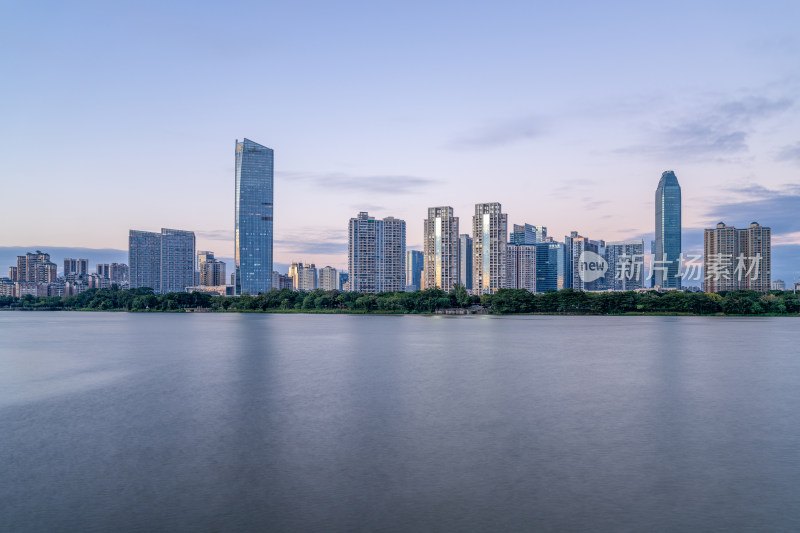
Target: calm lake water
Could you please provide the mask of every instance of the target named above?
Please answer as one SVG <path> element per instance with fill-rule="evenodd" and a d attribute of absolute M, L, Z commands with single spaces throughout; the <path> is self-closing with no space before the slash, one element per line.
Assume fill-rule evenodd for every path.
<path fill-rule="evenodd" d="M 454 317 L 229 314 L 167 314 L 0 312 L 0 531 L 476 531 L 800 531 L 800 320 L 788 318 L 553 317 Z"/>

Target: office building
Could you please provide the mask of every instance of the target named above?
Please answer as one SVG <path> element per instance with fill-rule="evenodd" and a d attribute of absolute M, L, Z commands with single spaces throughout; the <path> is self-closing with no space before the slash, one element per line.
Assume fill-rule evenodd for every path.
<path fill-rule="evenodd" d="M 505 286 L 505 273 L 506 247 L 508 235 L 507 214 L 502 213 L 500 202 L 476 204 L 473 219 L 473 293 L 478 294 L 492 293 Z"/>
<path fill-rule="evenodd" d="M 781 280 L 776 280 L 772 282 L 772 290 L 783 291 L 787 290 L 786 289 L 786 285 L 785 281 Z"/>
<path fill-rule="evenodd" d="M 424 288 L 439 288 L 449 292 L 459 281 L 459 267 L 458 244 L 459 218 L 454 216 L 452 207 L 444 206 L 428 208 L 428 217 L 424 220 L 424 265 L 423 284 Z"/>
<path fill-rule="evenodd" d="M 635 290 L 644 288 L 644 240 L 612 241 L 607 244 L 605 250 L 605 258 L 608 264 L 605 289 L 619 291 Z"/>
<path fill-rule="evenodd" d="M 461 234 L 459 237 L 459 283 L 467 289 L 467 291 L 472 291 L 473 287 L 473 242 L 472 237 L 468 234 Z"/>
<path fill-rule="evenodd" d="M 162 293 L 179 292 L 184 292 L 186 288 L 194 285 L 195 261 L 195 236 L 193 232 L 181 230 L 163 228 L 161 234 L 160 289 Z"/>
<path fill-rule="evenodd" d="M 565 284 L 565 251 L 563 243 L 552 241 L 541 242 L 536 244 L 536 292 L 542 293 L 543 292 L 562 290 Z"/>
<path fill-rule="evenodd" d="M 424 268 L 424 254 L 422 251 L 414 250 L 406 250 L 406 291 L 409 292 L 417 291 L 422 289 L 422 280 Z"/>
<path fill-rule="evenodd" d="M 130 271 L 129 288 L 151 288 L 158 294 L 161 289 L 161 233 L 133 230 L 129 231 L 129 265 Z"/>
<path fill-rule="evenodd" d="M 330 266 L 326 266 L 319 270 L 319 288 L 326 291 L 339 290 L 337 270 Z"/>
<path fill-rule="evenodd" d="M 274 157 L 273 150 L 247 139 L 236 142 L 235 161 L 235 211 L 234 290 L 236 295 L 245 294 L 255 295 L 268 292 L 271 288 L 273 266 L 273 225 Z"/>
<path fill-rule="evenodd" d="M 375 293 L 393 291 L 403 291 L 405 287 L 405 222 L 390 216 L 379 221 L 369 216 L 367 212 L 360 212 L 358 217 L 350 219 L 348 231 L 348 259 L 349 291 Z"/>
<path fill-rule="evenodd" d="M 518 244 L 508 243 L 506 249 L 505 282 L 505 287 L 511 289 L 525 289 L 531 292 L 536 292 L 536 277 L 537 279 L 536 267 L 537 249 L 536 244 Z"/>
<path fill-rule="evenodd" d="M 184 292 L 186 288 L 194 285 L 195 235 L 190 231 L 162 228 L 161 233 L 133 230 L 129 231 L 129 267 L 130 273 L 129 288 L 151 288 L 157 293 Z"/>
<path fill-rule="evenodd" d="M 515 244 L 536 244 L 544 242 L 547 240 L 547 227 L 528 224 L 519 225 L 515 224 L 511 233 L 509 240 L 510 243 Z"/>
<path fill-rule="evenodd" d="M 198 283 L 199 286 L 223 286 L 227 284 L 226 267 L 226 263 L 215 259 L 214 253 L 210 251 L 200 251 L 197 253 L 198 263 L 198 270 L 199 274 Z"/>
<path fill-rule="evenodd" d="M 680 289 L 682 285 L 681 272 L 681 229 L 681 188 L 673 171 L 665 171 L 662 175 L 655 194 L 655 252 L 653 260 L 654 276 L 654 286 L 669 289 Z"/>
<path fill-rule="evenodd" d="M 348 282 L 349 276 L 347 272 L 338 272 L 338 285 L 339 291 L 343 292 L 349 290 L 349 284 Z"/>
<path fill-rule="evenodd" d="M 771 289 L 771 229 L 752 222 L 747 229 L 738 229 L 720 222 L 712 229 L 706 229 L 704 233 L 704 280 L 703 287 L 705 292 L 716 292 L 732 290 L 752 290 L 765 292 Z"/>

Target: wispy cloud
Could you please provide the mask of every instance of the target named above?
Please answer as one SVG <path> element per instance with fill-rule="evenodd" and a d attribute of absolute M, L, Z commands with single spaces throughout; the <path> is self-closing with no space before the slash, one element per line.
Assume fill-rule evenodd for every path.
<path fill-rule="evenodd" d="M 800 142 L 799 142 L 792 145 L 788 145 L 781 148 L 778 153 L 776 157 L 777 161 L 787 161 L 796 163 L 800 163 Z"/>
<path fill-rule="evenodd" d="M 542 117 L 529 115 L 512 119 L 489 121 L 467 134 L 455 139 L 448 144 L 449 148 L 459 150 L 471 149 L 492 148 L 503 146 L 522 141 L 531 140 L 543 136 L 547 130 L 546 120 Z"/>
<path fill-rule="evenodd" d="M 214 240 L 233 241 L 234 237 L 234 230 L 230 229 L 218 229 L 216 230 L 206 230 L 194 231 L 197 237 L 205 238 L 210 240 Z"/>
<path fill-rule="evenodd" d="M 649 135 L 649 142 L 619 150 L 619 152 L 696 159 L 723 159 L 748 152 L 748 136 L 758 122 L 787 111 L 795 102 L 789 98 L 772 99 L 761 97 L 749 97 L 709 106 L 695 108 L 690 114 L 667 121 L 666 125 L 655 128 Z"/>
<path fill-rule="evenodd" d="M 436 179 L 405 175 L 379 175 L 359 176 L 342 173 L 284 172 L 279 175 L 289 181 L 303 181 L 310 182 L 319 187 L 331 190 L 380 194 L 412 194 L 422 192 L 427 187 L 440 182 Z"/>
<path fill-rule="evenodd" d="M 348 242 L 345 229 L 340 230 L 334 229 L 322 229 L 314 227 L 299 228 L 293 232 L 283 234 L 282 238 L 274 241 L 275 246 L 285 254 L 292 254 L 298 256 L 297 259 L 312 258 L 316 255 L 343 255 L 347 253 Z"/>
<path fill-rule="evenodd" d="M 585 178 L 576 178 L 572 179 L 565 179 L 559 180 L 559 186 L 552 189 L 553 194 L 560 193 L 564 193 L 573 190 L 577 188 L 583 188 L 594 185 L 596 181 Z"/>
<path fill-rule="evenodd" d="M 794 185 L 788 186 L 782 190 L 773 190 L 757 185 L 742 188 L 732 189 L 731 192 L 743 198 L 717 204 L 708 210 L 707 215 L 712 221 L 723 221 L 731 225 L 748 224 L 752 221 L 756 221 L 765 226 L 771 227 L 774 235 L 789 234 L 800 231 L 800 218 L 797 213 L 800 208 L 800 186 Z"/>

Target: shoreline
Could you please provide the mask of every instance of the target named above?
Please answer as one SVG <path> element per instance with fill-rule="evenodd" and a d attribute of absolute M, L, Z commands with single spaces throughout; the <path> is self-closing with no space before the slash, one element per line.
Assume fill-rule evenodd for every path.
<path fill-rule="evenodd" d="M 332 310 L 328 309 L 318 310 L 272 309 L 263 310 L 241 309 L 197 309 L 191 308 L 168 310 L 139 310 L 117 309 L 73 308 L 43 308 L 21 307 L 19 308 L 0 308 L 0 312 L 66 312 L 146 314 L 151 313 L 176 314 L 196 313 L 201 314 L 272 314 L 295 315 L 354 315 L 367 316 L 371 315 L 382 316 L 474 317 L 483 316 L 499 317 L 514 316 L 570 316 L 621 317 L 642 317 L 651 316 L 674 317 L 703 317 L 744 318 L 775 317 L 798 318 L 800 314 L 778 313 L 743 314 L 732 314 L 720 313 L 706 314 L 682 312 L 633 312 L 611 313 L 567 312 L 537 312 L 503 313 L 489 311 L 477 313 L 453 313 L 386 311 Z"/>

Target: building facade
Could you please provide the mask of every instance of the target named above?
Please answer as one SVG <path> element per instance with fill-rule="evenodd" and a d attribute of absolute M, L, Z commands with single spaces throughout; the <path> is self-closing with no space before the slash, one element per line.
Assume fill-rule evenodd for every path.
<path fill-rule="evenodd" d="M 110 263 L 110 276 L 113 282 L 120 284 L 127 284 L 129 279 L 129 268 L 127 264 L 115 263 Z"/>
<path fill-rule="evenodd" d="M 161 293 L 184 292 L 186 288 L 195 285 L 195 236 L 194 232 L 182 230 L 163 228 L 161 234 L 161 260 L 160 264 L 161 278 Z"/>
<path fill-rule="evenodd" d="M 605 257 L 608 264 L 605 289 L 619 291 L 635 290 L 644 288 L 644 240 L 613 241 L 606 244 Z"/>
<path fill-rule="evenodd" d="M 506 280 L 505 287 L 511 289 L 525 289 L 531 292 L 536 292 L 536 287 L 537 273 L 536 269 L 537 249 L 536 244 L 517 244 L 509 243 L 506 248 L 507 252 L 506 256 L 505 279 Z"/>
<path fill-rule="evenodd" d="M 403 291 L 405 287 L 405 255 L 405 221 L 390 216 L 379 221 L 362 211 L 356 218 L 351 218 L 348 229 L 348 259 L 349 291 L 373 293 L 392 291 Z"/>
<path fill-rule="evenodd" d="M 513 244 L 536 244 L 544 242 L 547 240 L 547 231 L 546 227 L 539 225 L 524 224 L 520 225 L 515 224 L 509 238 L 509 242 Z"/>
<path fill-rule="evenodd" d="M 473 294 L 480 294 L 492 293 L 505 286 L 505 275 L 506 247 L 508 234 L 507 214 L 502 213 L 500 202 L 476 204 L 473 219 Z"/>
<path fill-rule="evenodd" d="M 319 288 L 326 291 L 339 290 L 338 281 L 338 274 L 336 269 L 330 266 L 326 266 L 319 270 Z"/>
<path fill-rule="evenodd" d="M 765 292 L 771 289 L 771 229 L 752 222 L 747 229 L 738 229 L 720 222 L 715 228 L 704 230 L 704 274 L 703 291 L 708 292 L 716 292 L 734 290 L 752 290 Z"/>
<path fill-rule="evenodd" d="M 315 290 L 318 286 L 318 273 L 315 264 L 291 263 L 289 270 L 289 275 L 292 279 L 293 286 L 293 290 L 309 292 Z"/>
<path fill-rule="evenodd" d="M 567 288 L 573 288 L 574 290 L 591 291 L 605 290 L 608 271 L 603 272 L 601 277 L 590 279 L 591 275 L 584 272 L 587 263 L 586 258 L 596 254 L 600 258 L 604 259 L 605 251 L 605 242 L 601 240 L 591 240 L 573 231 L 570 235 L 565 237 L 565 286 L 568 282 Z"/>
<path fill-rule="evenodd" d="M 681 188 L 673 171 L 665 171 L 662 175 L 655 194 L 655 252 L 653 260 L 654 286 L 669 289 L 680 289 L 682 285 L 681 272 L 681 254 L 682 250 L 681 235 L 682 226 L 681 217 Z"/>
<path fill-rule="evenodd" d="M 459 283 L 467 289 L 467 291 L 472 291 L 473 287 L 473 242 L 472 237 L 468 234 L 461 234 L 459 237 Z"/>
<path fill-rule="evenodd" d="M 453 208 L 448 206 L 428 208 L 428 217 L 424 220 L 424 265 L 423 284 L 424 288 L 439 288 L 449 292 L 459 281 L 459 236 L 459 218 L 454 216 Z"/>
<path fill-rule="evenodd" d="M 18 256 L 17 261 L 16 272 L 9 272 L 17 277 L 15 281 L 21 282 L 42 283 L 54 283 L 57 279 L 57 265 L 50 261 L 50 255 L 39 250 L 34 253 L 30 252 L 23 256 Z"/>
<path fill-rule="evenodd" d="M 559 242 L 550 241 L 536 244 L 536 292 L 545 292 L 559 290 L 563 290 L 565 283 L 565 253 L 564 244 Z"/>
<path fill-rule="evenodd" d="M 88 263 L 89 263 L 88 259 L 83 259 L 65 258 L 63 263 L 64 267 L 64 276 L 75 276 L 79 277 L 88 275 L 89 271 Z"/>
<path fill-rule="evenodd" d="M 133 230 L 129 231 L 129 288 L 151 288 L 157 293 L 184 292 L 186 288 L 194 285 L 195 259 L 195 234 L 190 231 L 162 228 L 161 233 Z"/>
<path fill-rule="evenodd" d="M 200 251 L 197 253 L 199 278 L 198 281 L 199 286 L 223 286 L 227 284 L 226 267 L 226 263 L 215 259 L 214 252 L 208 251 Z"/>
<path fill-rule="evenodd" d="M 414 250 L 406 250 L 406 291 L 409 292 L 417 291 L 422 289 L 422 280 L 424 268 L 424 254 L 422 251 Z"/>
<path fill-rule="evenodd" d="M 161 290 L 161 233 L 133 230 L 129 231 L 129 260 L 130 275 L 129 284 L 130 288 L 151 288 L 158 294 Z"/>
<path fill-rule="evenodd" d="M 271 288 L 273 257 L 273 231 L 274 155 L 273 150 L 245 138 L 242 142 L 236 141 L 235 162 L 235 210 L 234 291 L 236 295 L 245 294 L 255 295 L 268 292 Z"/>

